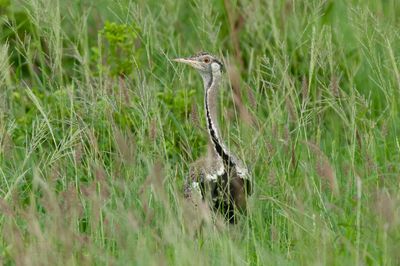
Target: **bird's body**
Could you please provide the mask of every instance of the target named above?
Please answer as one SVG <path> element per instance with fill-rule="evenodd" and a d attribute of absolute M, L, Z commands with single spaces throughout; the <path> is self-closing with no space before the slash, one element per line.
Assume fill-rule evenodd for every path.
<path fill-rule="evenodd" d="M 210 143 L 207 156 L 197 161 L 191 166 L 189 175 L 185 183 L 184 193 L 186 198 L 190 198 L 195 202 L 199 200 L 205 200 L 210 204 L 213 209 L 218 210 L 223 214 L 228 221 L 232 223 L 236 221 L 236 212 L 246 210 L 247 195 L 251 193 L 251 183 L 247 169 L 232 153 L 228 151 L 221 138 L 217 116 L 218 112 L 217 99 L 220 80 L 221 80 L 223 65 L 219 60 L 207 53 L 201 53 L 192 57 L 175 59 L 175 61 L 188 64 L 197 69 L 203 78 L 204 88 L 204 105 L 206 117 L 206 122 Z"/>

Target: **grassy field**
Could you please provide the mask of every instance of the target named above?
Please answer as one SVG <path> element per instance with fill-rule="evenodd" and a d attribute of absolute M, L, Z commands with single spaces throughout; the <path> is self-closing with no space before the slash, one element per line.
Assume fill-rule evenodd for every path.
<path fill-rule="evenodd" d="M 400 2 L 396 0 L 231 1 L 85 0 L 0 0 L 0 230 L 0 258 L 4 265 L 365 265 L 400 265 Z M 217 216 L 212 222 L 206 209 L 195 210 L 183 199 L 182 186 L 190 164 L 207 150 L 201 77 L 193 70 L 170 61 L 174 57 L 191 55 L 201 50 L 211 52 L 224 60 L 227 69 L 220 97 L 220 119 L 226 144 L 246 162 L 255 181 L 255 191 L 250 199 L 248 216 L 242 217 L 237 225 L 229 225 Z"/>

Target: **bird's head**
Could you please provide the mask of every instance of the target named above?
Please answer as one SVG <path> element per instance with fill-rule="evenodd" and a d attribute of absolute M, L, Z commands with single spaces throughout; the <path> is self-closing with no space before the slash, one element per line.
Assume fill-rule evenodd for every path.
<path fill-rule="evenodd" d="M 223 70 L 224 66 L 223 66 L 222 62 L 215 57 L 206 52 L 202 52 L 200 53 L 195 55 L 187 58 L 178 58 L 173 60 L 173 61 L 187 64 L 198 70 L 202 77 L 206 79 L 211 76 L 213 75 L 220 74 Z"/>

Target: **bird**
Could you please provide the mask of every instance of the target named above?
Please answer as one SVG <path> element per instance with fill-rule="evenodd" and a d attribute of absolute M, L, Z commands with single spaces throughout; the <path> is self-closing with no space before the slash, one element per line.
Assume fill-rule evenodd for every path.
<path fill-rule="evenodd" d="M 209 148 L 206 156 L 199 159 L 190 166 L 189 172 L 184 183 L 184 196 L 196 204 L 201 201 L 207 202 L 211 209 L 220 213 L 229 223 L 233 224 L 238 221 L 238 213 L 247 213 L 247 198 L 252 192 L 252 182 L 247 167 L 227 148 L 222 139 L 221 133 L 218 120 L 218 98 L 220 86 L 224 70 L 224 64 L 214 56 L 206 52 L 201 52 L 193 56 L 173 59 L 176 62 L 186 64 L 196 69 L 200 74 L 202 78 L 204 87 L 204 100 L 205 118 L 209 141 Z"/>

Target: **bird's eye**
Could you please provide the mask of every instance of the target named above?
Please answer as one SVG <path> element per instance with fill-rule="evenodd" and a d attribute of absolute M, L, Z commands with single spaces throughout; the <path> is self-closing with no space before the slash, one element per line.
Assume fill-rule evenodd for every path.
<path fill-rule="evenodd" d="M 203 62 L 208 64 L 210 62 L 210 58 L 207 57 L 203 59 Z"/>

